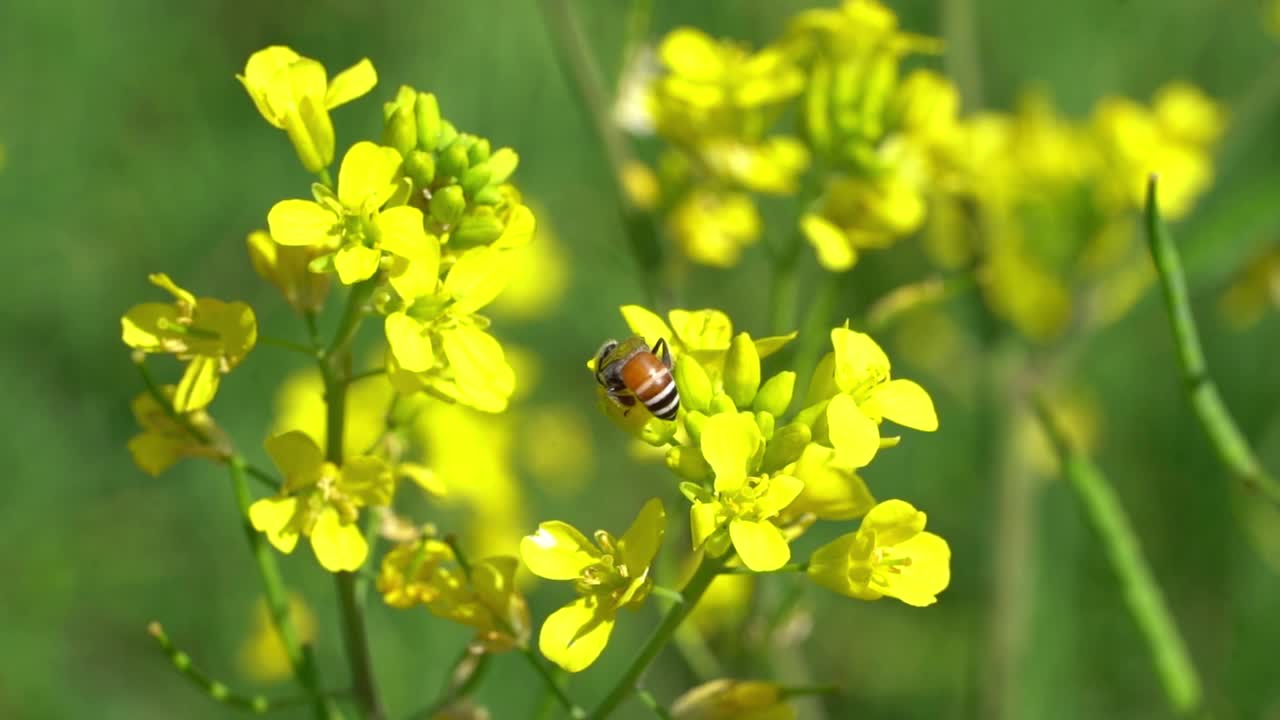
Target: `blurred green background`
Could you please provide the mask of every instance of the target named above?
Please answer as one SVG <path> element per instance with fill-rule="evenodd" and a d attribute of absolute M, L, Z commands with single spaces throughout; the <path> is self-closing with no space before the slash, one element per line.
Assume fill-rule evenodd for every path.
<path fill-rule="evenodd" d="M 162 270 L 198 293 L 250 301 L 265 332 L 300 339 L 297 320 L 250 268 L 242 240 L 277 199 L 304 195 L 309 182 L 282 134 L 263 123 L 234 77 L 252 50 L 283 43 L 338 70 L 368 55 L 381 75 L 373 97 L 334 111 L 340 147 L 380 131 L 379 105 L 403 82 L 437 93 L 447 118 L 521 154 L 518 181 L 557 236 L 570 272 L 564 300 L 537 320 L 499 320 L 496 334 L 531 351 L 541 371 L 527 404 L 556 403 L 582 413 L 594 462 L 584 485 L 571 492 L 533 483 L 521 467 L 529 529 L 542 518 L 621 530 L 647 495 L 673 496 L 666 469 L 629 458 L 623 436 L 595 413 L 591 379 L 581 365 L 604 337 L 626 334 L 616 306 L 645 300 L 609 198 L 606 165 L 560 74 L 534 2 L 162 2 L 158 0 L 53 3 L 7 0 L 0 7 L 0 203 L 5 221 L 0 394 L 7 409 L 0 432 L 8 479 L 0 508 L 0 718 L 222 717 L 230 712 L 200 696 L 175 675 L 143 630 L 154 618 L 211 673 L 240 687 L 258 688 L 235 660 L 251 630 L 258 588 L 223 470 L 189 461 L 156 480 L 135 469 L 124 446 L 136 429 L 127 405 L 140 386 L 119 338 L 119 316 L 129 305 L 158 297 L 145 274 Z M 1002 417 L 1002 395 L 964 375 L 933 375 L 886 336 L 896 371 L 932 390 L 943 426 L 882 457 L 866 475 L 877 496 L 905 498 L 930 513 L 930 529 L 948 538 L 954 553 L 952 584 L 933 608 L 851 601 L 807 588 L 793 629 L 803 640 L 761 662 L 735 651 L 752 633 L 711 639 L 733 675 L 840 684 L 845 690 L 806 717 L 870 718 L 990 717 L 1002 667 L 1014 672 L 1004 717 L 1166 717 L 1170 712 L 1109 568 L 1068 487 L 1048 475 L 1034 482 L 1020 519 L 1027 531 L 1012 552 L 999 528 L 1001 463 L 1020 436 Z M 944 35 L 944 10 L 972 13 L 985 105 L 1008 110 L 1023 87 L 1048 88 L 1066 113 L 1081 116 L 1104 93 L 1146 99 L 1166 79 L 1192 80 L 1233 110 L 1214 189 L 1175 231 L 1184 251 L 1211 368 L 1244 430 L 1271 469 L 1280 469 L 1280 321 L 1274 312 L 1245 331 L 1228 330 L 1213 308 L 1240 265 L 1280 237 L 1280 40 L 1264 31 L 1259 3 L 1176 0 L 973 1 L 966 3 L 891 2 L 908 30 Z M 1280 645 L 1280 519 L 1236 492 L 1186 408 L 1161 303 L 1152 288 L 1128 316 L 1084 346 L 1074 379 L 1096 401 L 1098 456 L 1129 512 L 1205 682 L 1209 707 L 1220 717 L 1280 717 L 1275 651 Z M 373 600 L 369 618 L 379 680 L 394 717 L 428 704 L 468 633 L 419 611 L 393 611 Z M 276 386 L 299 359 L 262 344 L 225 384 L 212 410 L 242 448 L 260 463 Z M 655 34 L 685 23 L 756 44 L 772 39 L 802 3 L 771 0 L 657 1 Z M 679 307 L 722 307 L 753 334 L 767 331 L 767 265 L 758 248 L 734 271 L 691 270 L 680 287 Z M 319 654 L 329 686 L 346 683 L 330 583 L 306 551 L 283 560 L 288 581 L 306 594 L 320 621 Z M 854 315 L 893 281 L 921 277 L 927 269 L 913 243 L 905 243 L 851 276 L 836 315 Z M 600 697 L 657 618 L 652 607 L 625 616 L 601 661 L 570 684 L 584 702 Z M 476 694 L 499 718 L 524 717 L 542 690 L 517 657 L 502 656 Z M 625 1 L 573 2 L 607 72 L 618 70 Z M 650 671 L 650 688 L 668 700 L 696 682 L 682 657 L 669 650 Z M 774 608 L 796 578 L 770 577 L 760 582 L 755 611 Z M 544 583 L 530 597 L 537 619 L 568 599 L 568 588 Z M 1026 611 L 1009 613 L 993 599 L 1001 582 Z M 952 299 L 960 317 L 975 317 L 973 295 Z M 634 703 L 617 717 L 647 717 Z M 806 278 L 819 274 L 807 256 Z"/>

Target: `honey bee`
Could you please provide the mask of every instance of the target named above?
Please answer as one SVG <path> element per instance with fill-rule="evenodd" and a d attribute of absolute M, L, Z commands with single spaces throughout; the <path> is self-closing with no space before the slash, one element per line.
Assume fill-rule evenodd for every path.
<path fill-rule="evenodd" d="M 679 395 L 671 370 L 673 363 L 669 348 L 664 338 L 658 340 L 651 350 L 643 338 L 635 336 L 620 343 L 615 340 L 606 341 L 596 354 L 595 377 L 611 400 L 629 411 L 638 399 L 650 413 L 661 420 L 674 420 L 679 408 Z"/>

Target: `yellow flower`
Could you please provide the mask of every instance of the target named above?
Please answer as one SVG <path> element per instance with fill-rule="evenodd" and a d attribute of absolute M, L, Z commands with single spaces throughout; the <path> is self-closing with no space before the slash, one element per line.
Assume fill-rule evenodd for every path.
<path fill-rule="evenodd" d="M 253 679 L 262 682 L 273 682 L 286 679 L 292 674 L 293 668 L 288 652 L 277 630 L 268 603 L 261 597 L 254 607 L 251 631 L 240 645 L 238 663 L 244 673 Z M 304 644 L 314 643 L 317 631 L 317 622 L 314 614 L 300 595 L 290 594 L 288 611 L 300 642 Z"/>
<path fill-rule="evenodd" d="M 909 428 L 930 432 L 937 429 L 938 421 L 932 401 L 926 391 L 915 382 L 901 379 L 891 380 L 889 358 L 869 335 L 838 327 L 830 332 L 834 350 L 819 363 L 810 392 L 811 400 L 831 397 L 825 412 L 831 446 L 835 448 L 837 461 L 851 468 L 865 467 L 873 459 L 881 444 L 879 424 L 886 419 Z"/>
<path fill-rule="evenodd" d="M 433 279 L 440 255 L 439 240 L 424 230 L 424 214 L 418 208 L 402 204 L 408 195 L 409 183 L 401 174 L 401 157 L 395 149 L 365 141 L 354 144 L 344 157 L 340 169 L 336 194 L 321 184 L 313 185 L 315 200 L 290 199 L 274 204 L 268 215 L 271 236 L 282 246 L 315 246 L 336 251 L 329 259 L 343 284 L 352 284 L 372 277 L 379 267 L 383 250 L 405 262 L 422 263 L 421 273 Z M 406 279 L 392 272 L 391 285 L 414 281 L 416 277 Z"/>
<path fill-rule="evenodd" d="M 544 220 L 538 220 L 532 242 L 507 250 L 510 276 L 501 293 L 490 306 L 494 315 L 523 320 L 528 320 L 543 316 L 560 304 L 568 288 L 570 268 L 566 250 L 556 234 Z"/>
<path fill-rule="evenodd" d="M 523 644 L 529 634 L 529 614 L 526 601 L 516 588 L 515 575 L 518 563 L 515 557 L 490 557 L 474 563 L 466 570 L 460 566 L 452 549 L 446 544 L 430 537 L 399 544 L 384 557 L 377 582 L 377 588 L 389 605 L 404 609 L 423 603 L 434 615 L 477 629 L 475 645 L 484 652 L 503 652 Z"/>
<path fill-rule="evenodd" d="M 762 222 L 751 196 L 741 193 L 728 193 L 712 190 L 695 189 L 686 195 L 669 214 L 667 220 L 671 233 L 689 258 L 697 262 L 717 267 L 731 267 L 739 262 L 742 249 L 758 241 Z"/>
<path fill-rule="evenodd" d="M 620 607 L 636 608 L 646 598 L 653 584 L 649 576 L 650 566 L 660 546 L 665 528 L 665 513 L 661 501 L 655 498 L 646 503 L 624 535 L 618 539 L 604 531 L 597 531 L 594 544 L 570 524 L 558 521 L 540 523 L 537 533 L 525 537 L 521 543 L 521 558 L 534 574 L 547 579 L 573 581 L 580 597 L 550 615 L 543 624 L 539 637 L 539 646 L 544 656 L 569 672 L 580 672 L 596 660 L 608 642 Z"/>
<path fill-rule="evenodd" d="M 287 302 L 299 312 L 318 312 L 323 306 L 329 287 L 329 276 L 310 271 L 310 263 L 326 251 L 320 246 L 284 246 L 274 241 L 268 232 L 256 229 L 247 236 L 246 243 L 252 266 L 258 275 L 276 287 L 282 294 Z"/>
<path fill-rule="evenodd" d="M 715 389 L 722 387 L 722 374 L 734 335 L 732 320 L 722 311 L 711 309 L 693 311 L 678 309 L 668 312 L 669 324 L 656 314 L 638 305 L 627 305 L 620 308 L 623 318 L 633 332 L 645 339 L 651 347 L 660 338 L 665 338 L 677 364 L 681 355 L 687 353 L 696 359 L 711 380 Z M 775 353 L 798 335 L 795 331 L 786 335 L 765 337 L 753 340 L 758 356 L 762 359 Z"/>
<path fill-rule="evenodd" d="M 731 544 L 747 568 L 757 572 L 777 570 L 790 559 L 790 548 L 782 531 L 773 521 L 801 492 L 804 483 L 789 475 L 756 474 L 764 452 L 764 439 L 751 413 L 721 413 L 709 417 L 702 426 L 700 444 L 701 455 L 714 473 L 713 492 L 693 483 L 681 483 L 681 490 L 693 503 L 690 513 L 693 550 L 704 549 L 714 557 L 723 554 Z"/>
<path fill-rule="evenodd" d="M 833 520 L 846 520 L 863 516 L 876 503 L 862 478 L 854 471 L 837 460 L 837 451 L 814 443 L 806 445 L 799 459 L 782 470 L 799 479 L 804 485 L 802 492 L 785 510 L 784 517 L 789 520 L 809 515 L 816 519 Z"/>
<path fill-rule="evenodd" d="M 935 603 L 937 594 L 948 586 L 950 575 L 950 548 L 940 536 L 924 531 L 927 516 L 903 500 L 889 500 L 876 505 L 865 517 L 858 531 L 844 535 L 814 552 L 809 562 L 808 576 L 817 584 L 838 593 L 859 599 L 874 600 L 884 596 L 894 597 L 910 605 L 921 607 Z"/>
<path fill-rule="evenodd" d="M 291 430 L 303 431 L 318 445 L 323 446 L 326 435 L 326 423 L 323 380 L 317 368 L 310 366 L 290 373 L 279 386 L 274 401 L 275 417 L 271 427 L 271 433 L 281 433 Z M 374 445 L 386 430 L 386 417 L 395 393 L 389 384 L 381 379 L 371 378 L 350 385 L 347 391 L 343 449 L 343 457 L 358 455 Z"/>
<path fill-rule="evenodd" d="M 755 681 L 741 681 L 726 679 L 717 679 L 698 686 L 681 695 L 673 704 L 670 711 L 673 720 L 795 720 L 796 710 L 785 701 L 781 687 L 774 683 Z"/>
<path fill-rule="evenodd" d="M 302 535 L 308 536 L 317 559 L 324 568 L 332 572 L 358 570 L 368 555 L 368 546 L 358 520 L 360 507 L 384 506 L 389 503 L 394 487 L 394 476 L 385 462 L 377 457 L 361 456 L 352 458 L 340 469 L 325 460 L 318 445 L 302 431 L 292 431 L 270 437 L 266 442 L 267 452 L 286 478 L 279 496 L 257 500 L 249 509 L 250 521 L 280 552 L 291 553 Z"/>
<path fill-rule="evenodd" d="M 1247 262 L 1232 281 L 1219 300 L 1219 311 L 1231 325 L 1239 329 L 1251 326 L 1262 318 L 1269 309 L 1273 311 L 1280 307 L 1280 246 L 1273 246 Z"/>
<path fill-rule="evenodd" d="M 862 249 L 887 247 L 900 238 L 915 232 L 924 224 L 926 208 L 923 192 L 924 176 L 913 164 L 917 160 L 905 158 L 889 165 L 886 171 L 871 177 L 841 176 L 830 180 L 820 201 L 819 212 L 807 213 L 800 218 L 800 230 L 815 249 L 820 264 L 828 270 L 843 271 L 852 268 L 858 259 L 858 252 Z"/>
<path fill-rule="evenodd" d="M 130 439 L 128 448 L 138 468 L 155 477 L 184 457 L 199 457 L 220 458 L 225 451 L 220 447 L 226 442 L 223 434 L 205 410 L 194 410 L 183 413 L 187 422 L 204 433 L 211 440 L 207 444 L 198 440 L 163 407 L 150 392 L 143 392 L 136 397 L 132 404 L 133 413 L 143 432 Z M 175 387 L 168 385 L 161 388 L 166 398 L 173 398 Z"/>
<path fill-rule="evenodd" d="M 134 306 L 122 318 L 122 339 L 126 345 L 147 353 L 167 353 L 189 362 L 173 396 L 174 409 L 182 414 L 206 407 L 215 396 L 222 375 L 235 367 L 254 346 L 257 335 L 256 319 L 252 309 L 243 302 L 226 302 L 211 298 L 199 298 L 178 286 L 166 274 L 151 274 L 148 280 L 174 295 L 173 304 L 147 303 Z"/>
<path fill-rule="evenodd" d="M 271 46 L 254 53 L 247 61 L 243 75 L 236 77 L 243 84 L 261 115 L 272 125 L 286 131 L 303 165 L 309 172 L 318 173 L 332 163 L 334 152 L 334 131 L 328 111 L 368 93 L 377 82 L 376 71 L 367 58 L 329 80 L 323 65 L 312 59 L 300 56 L 289 47 Z"/>

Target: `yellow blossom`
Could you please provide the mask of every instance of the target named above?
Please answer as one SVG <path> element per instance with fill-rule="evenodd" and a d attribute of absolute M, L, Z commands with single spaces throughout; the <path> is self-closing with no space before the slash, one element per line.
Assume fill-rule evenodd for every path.
<path fill-rule="evenodd" d="M 325 251 L 321 246 L 285 246 L 275 242 L 267 231 L 255 230 L 247 236 L 246 243 L 252 266 L 258 275 L 275 286 L 294 309 L 300 312 L 318 312 L 323 306 L 329 287 L 329 275 L 312 272 L 309 265 Z"/>
<path fill-rule="evenodd" d="M 670 711 L 673 720 L 793 720 L 797 717 L 795 709 L 787 703 L 780 686 L 770 682 L 717 679 L 695 687 L 680 696 L 673 704 Z"/>
<path fill-rule="evenodd" d="M 647 341 L 651 346 L 660 338 L 665 338 L 677 365 L 682 354 L 687 353 L 696 359 L 717 388 L 721 387 L 724 364 L 734 335 L 732 320 L 720 310 L 706 309 L 693 311 L 680 309 L 671 310 L 667 315 L 670 324 L 651 311 L 636 305 L 627 305 L 620 308 L 624 319 L 632 331 Z M 762 359 L 775 353 L 798 335 L 795 331 L 786 335 L 766 337 L 753 340 L 758 356 Z"/>
<path fill-rule="evenodd" d="M 189 362 L 173 394 L 174 410 L 184 413 L 206 407 L 215 396 L 222 375 L 236 366 L 253 347 L 257 338 L 256 319 L 252 309 L 243 302 L 226 302 L 212 298 L 199 298 L 178 286 L 166 274 L 151 274 L 148 279 L 174 296 L 173 304 L 147 303 L 134 306 L 122 318 L 122 338 L 125 344 L 142 352 L 171 354 Z"/>
<path fill-rule="evenodd" d="M 286 131 L 303 165 L 309 172 L 318 173 L 332 163 L 334 152 L 334 131 L 328 111 L 368 93 L 377 82 L 376 70 L 367 58 L 329 80 L 325 68 L 318 61 L 298 55 L 293 49 L 283 46 L 272 46 L 256 52 L 248 59 L 243 74 L 236 77 L 245 87 L 259 112 L 272 125 Z"/>
<path fill-rule="evenodd" d="M 136 397 L 132 404 L 133 413 L 143 432 L 130 439 L 128 449 L 139 468 L 153 476 L 157 476 L 178 461 L 186 457 L 220 458 L 224 452 L 220 447 L 226 442 L 223 434 L 205 410 L 193 410 L 182 414 L 186 423 L 204 434 L 209 439 L 207 443 L 194 437 L 187 427 L 171 416 L 169 410 L 162 406 L 150 392 L 143 392 Z M 167 398 L 173 398 L 175 386 L 169 385 L 160 389 Z"/>
<path fill-rule="evenodd" d="M 922 607 L 936 603 L 936 595 L 947 587 L 950 577 L 950 548 L 940 536 L 924 531 L 927 516 L 902 500 L 890 500 L 878 504 L 866 514 L 858 531 L 844 535 L 812 553 L 807 571 L 814 582 L 835 592 L 859 599 L 873 600 L 885 596 L 894 597 L 910 605 Z"/>
<path fill-rule="evenodd" d="M 521 558 L 534 574 L 547 579 L 573 581 L 579 597 L 550 615 L 543 624 L 539 637 L 539 646 L 544 656 L 569 672 L 578 672 L 592 664 L 604 649 L 612 632 L 619 608 L 637 608 L 648 595 L 653 583 L 649 576 L 650 566 L 660 546 L 665 529 L 665 513 L 661 501 L 655 498 L 646 503 L 624 535 L 618 539 L 604 531 L 597 531 L 594 543 L 571 525 L 558 521 L 540 523 L 537 533 L 525 537 L 521 543 Z"/>
<path fill-rule="evenodd" d="M 749 196 L 741 193 L 728 193 L 711 190 L 696 189 L 687 194 L 668 215 L 667 221 L 672 235 L 689 258 L 697 262 L 717 267 L 731 267 L 739 262 L 742 248 L 755 243 L 759 238 L 762 222 L 755 205 Z"/>
<path fill-rule="evenodd" d="M 394 476 L 385 462 L 377 457 L 359 456 L 349 459 L 340 469 L 325 460 L 319 447 L 309 436 L 299 431 L 290 431 L 267 439 L 266 450 L 286 478 L 278 496 L 258 500 L 248 509 L 251 522 L 280 552 L 291 553 L 301 536 L 307 536 L 319 563 L 331 572 L 358 570 L 363 564 L 368 552 L 368 546 L 358 520 L 360 507 L 383 506 L 389 503 L 394 488 Z"/>

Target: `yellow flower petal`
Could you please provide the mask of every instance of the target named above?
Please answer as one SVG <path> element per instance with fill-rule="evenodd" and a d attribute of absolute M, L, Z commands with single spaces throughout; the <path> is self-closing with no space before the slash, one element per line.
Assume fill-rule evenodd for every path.
<path fill-rule="evenodd" d="M 291 246 L 321 245 L 332 241 L 336 235 L 335 230 L 338 220 L 333 213 L 321 205 L 312 201 L 297 199 L 290 199 L 276 203 L 268 213 L 268 222 L 271 238 L 281 245 Z"/>
<path fill-rule="evenodd" d="M 341 283 L 350 285 L 367 279 L 372 276 L 377 270 L 381 254 L 378 250 L 361 245 L 347 245 L 340 249 L 333 260 Z"/>
<path fill-rule="evenodd" d="M 388 280 L 396 292 L 407 302 L 411 302 L 417 298 L 435 294 L 439 285 L 438 270 L 439 264 L 438 243 L 433 236 L 427 235 L 431 242 L 435 242 L 437 249 L 435 258 L 423 260 L 413 260 L 394 255 L 387 274 Z"/>
<path fill-rule="evenodd" d="M 775 570 L 785 565 L 790 558 L 790 549 L 781 530 L 770 522 L 735 519 L 729 525 L 730 536 L 734 547 L 745 565 L 754 572 L 766 572 Z"/>
<path fill-rule="evenodd" d="M 861 411 L 855 401 L 847 395 L 840 394 L 832 398 L 826 410 L 831 444 L 837 452 L 837 462 L 853 468 L 865 467 L 871 462 L 879 448 L 880 436 L 878 425 Z"/>
<path fill-rule="evenodd" d="M 338 186 L 338 200 L 351 211 L 374 210 L 378 207 L 364 208 L 367 200 L 380 197 L 384 199 L 394 192 L 394 184 L 402 162 L 401 156 L 394 148 L 384 147 L 367 141 L 354 144 L 344 157 L 339 171 Z"/>
<path fill-rule="evenodd" d="M 588 596 L 580 598 L 551 614 L 543 624 L 539 638 L 539 647 L 543 655 L 568 672 L 578 672 L 589 666 L 599 657 L 610 637 L 615 621 L 615 609 L 606 610 L 597 604 L 596 598 Z"/>
<path fill-rule="evenodd" d="M 869 389 L 870 384 L 889 379 L 890 363 L 888 357 L 880 347 L 869 335 L 844 328 L 836 328 L 830 331 L 835 355 L 835 380 L 838 387 L 845 392 Z"/>
<path fill-rule="evenodd" d="M 265 449 L 272 460 L 285 476 L 286 485 L 291 491 L 311 484 L 318 480 L 324 461 L 323 452 L 308 434 L 297 429 L 272 436 L 265 441 Z"/>
<path fill-rule="evenodd" d="M 579 531 L 570 524 L 560 521 L 548 521 L 540 524 L 537 533 L 522 538 L 520 547 L 521 557 L 531 572 L 540 577 L 553 580 L 575 580 L 583 569 L 599 560 L 600 554 L 596 547 Z"/>
<path fill-rule="evenodd" d="M 394 488 L 395 477 L 390 468 L 382 458 L 370 456 L 360 456 L 347 460 L 341 470 L 338 488 L 358 505 L 377 506 L 387 506 L 390 502 Z"/>
<path fill-rule="evenodd" d="M 243 75 L 238 75 L 237 79 L 244 85 L 260 114 L 270 123 L 278 128 L 283 128 L 283 118 L 287 111 L 288 107 L 276 107 L 271 104 L 268 91 L 270 82 L 274 76 L 300 57 L 294 50 L 284 46 L 271 46 L 253 53 L 247 61 Z"/>
<path fill-rule="evenodd" d="M 378 245 L 381 249 L 398 256 L 414 260 L 429 265 L 433 262 L 437 265 L 431 271 L 438 272 L 440 250 L 438 240 L 428 235 L 424 228 L 424 215 L 418 208 L 409 206 L 398 206 L 378 213 L 374 220 L 378 233 Z"/>
<path fill-rule="evenodd" d="M 705 459 L 715 472 L 715 491 L 722 494 L 735 492 L 741 488 L 751 470 L 751 465 L 762 441 L 761 433 L 750 414 L 722 413 L 710 417 L 703 425 L 700 446 Z"/>
<path fill-rule="evenodd" d="M 157 351 L 162 349 L 164 341 L 160 325 L 164 323 L 177 324 L 181 316 L 179 310 L 171 304 L 161 303 L 143 303 L 134 306 L 121 318 L 122 340 L 127 346 L 148 351 Z"/>
<path fill-rule="evenodd" d="M 445 280 L 445 291 L 456 300 L 451 310 L 458 313 L 467 314 L 475 312 L 489 303 L 501 292 L 510 276 L 510 268 L 505 254 L 488 247 L 476 247 L 466 251 L 458 258 Z"/>
<path fill-rule="evenodd" d="M 897 566 L 887 575 L 890 579 L 886 587 L 876 586 L 884 595 L 894 597 L 912 606 L 923 607 L 936 603 L 936 595 L 949 586 L 950 572 L 950 548 L 944 539 L 932 533 L 923 532 L 899 544 L 894 549 L 896 554 L 910 558 L 910 564 Z"/>
<path fill-rule="evenodd" d="M 219 358 L 201 355 L 192 359 L 188 364 L 173 396 L 173 407 L 176 412 L 183 413 L 205 408 L 215 396 L 220 383 L 221 375 Z"/>
<path fill-rule="evenodd" d="M 674 341 L 675 337 L 670 327 L 656 314 L 638 305 L 626 305 L 619 308 L 625 321 L 632 332 L 641 337 L 648 343 L 652 345 L 660 338 L 665 338 L 669 344 Z M 672 348 L 674 358 L 676 355 L 676 348 Z"/>
<path fill-rule="evenodd" d="M 372 90 L 377 82 L 377 76 L 375 68 L 368 58 L 362 58 L 359 62 L 343 71 L 330 80 L 325 95 L 325 108 L 331 109 L 363 96 Z"/>
<path fill-rule="evenodd" d="M 861 530 L 875 531 L 877 545 L 894 545 L 904 542 L 922 532 L 926 524 L 926 514 L 905 501 L 892 499 L 880 503 L 870 510 L 862 522 Z"/>
<path fill-rule="evenodd" d="M 651 497 L 645 504 L 629 528 L 619 540 L 618 547 L 623 563 L 628 570 L 628 575 L 633 578 L 641 577 L 647 571 L 661 544 L 666 525 L 665 510 L 660 499 Z"/>
<path fill-rule="evenodd" d="M 767 487 L 764 493 L 756 502 L 756 509 L 761 519 L 771 518 L 789 506 L 804 489 L 804 484 L 800 479 L 787 475 L 776 475 L 769 478 Z"/>
<path fill-rule="evenodd" d="M 870 576 L 871 555 L 874 545 L 868 536 L 853 532 L 841 536 L 811 553 L 807 571 L 808 577 L 816 584 L 843 595 L 868 599 L 875 599 L 880 593 L 866 591 L 865 582 Z M 864 568 L 859 582 L 854 582 L 850 569 L 854 567 Z"/>
<path fill-rule="evenodd" d="M 402 463 L 397 466 L 397 473 L 413 482 L 430 495 L 437 498 L 444 497 L 448 494 L 448 489 L 444 482 L 432 469 L 417 463 Z"/>
<path fill-rule="evenodd" d="M 137 466 L 151 476 L 156 477 L 182 458 L 186 443 L 178 439 L 153 433 L 142 433 L 130 439 L 127 446 Z"/>
<path fill-rule="evenodd" d="M 255 529 L 267 535 L 269 542 L 280 551 L 287 554 L 292 552 L 299 538 L 296 528 L 289 527 L 297 508 L 298 499 L 291 497 L 285 498 L 264 498 L 253 503 L 249 509 L 249 519 Z"/>
<path fill-rule="evenodd" d="M 327 168 L 333 160 L 335 137 L 332 121 L 327 111 L 321 106 L 319 98 L 307 96 L 299 98 L 295 112 L 286 117 L 285 130 L 296 151 L 301 163 L 308 172 L 317 173 Z"/>
<path fill-rule="evenodd" d="M 814 248 L 819 262 L 825 269 L 835 272 L 845 271 L 853 267 L 857 260 L 857 254 L 849 240 L 841 230 L 831 222 L 816 214 L 805 214 L 800 221 L 800 228 L 805 237 Z"/>
<path fill-rule="evenodd" d="M 669 33 L 659 47 L 658 54 L 662 61 L 674 74 L 691 80 L 708 82 L 717 80 L 724 71 L 724 63 L 713 39 L 702 31 L 688 27 L 681 27 Z"/>
<path fill-rule="evenodd" d="M 333 572 L 358 570 L 363 564 L 368 552 L 368 547 L 361 528 L 355 523 L 343 524 L 336 509 L 327 506 L 320 514 L 310 534 L 311 545 L 317 559 L 326 570 Z"/>
<path fill-rule="evenodd" d="M 458 401 L 485 412 L 500 412 L 504 410 L 515 385 L 514 373 L 506 360 L 500 344 L 491 336 L 479 329 L 469 325 L 460 326 L 441 331 L 441 340 L 444 352 L 455 375 L 457 387 L 461 394 Z"/>
<path fill-rule="evenodd" d="M 867 400 L 859 406 L 867 414 L 872 417 L 882 417 L 909 428 L 930 432 L 937 430 L 938 420 L 932 400 L 926 391 L 919 385 L 913 381 L 898 379 L 875 386 Z"/>
<path fill-rule="evenodd" d="M 728 315 L 718 310 L 709 309 L 694 311 L 676 309 L 668 313 L 672 328 L 677 339 L 689 350 L 706 351 L 715 351 L 728 350 L 732 339 L 732 323 Z"/>
<path fill-rule="evenodd" d="M 401 312 L 395 312 L 385 319 L 384 330 L 390 349 L 400 367 L 411 372 L 422 372 L 431 369 L 435 361 L 431 340 L 422 323 Z"/>
<path fill-rule="evenodd" d="M 690 510 L 690 518 L 692 542 L 692 549 L 698 550 L 714 532 L 719 529 L 722 518 L 723 505 L 719 502 L 704 503 L 700 502 L 694 502 Z"/>

